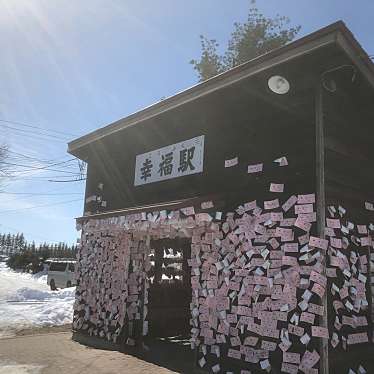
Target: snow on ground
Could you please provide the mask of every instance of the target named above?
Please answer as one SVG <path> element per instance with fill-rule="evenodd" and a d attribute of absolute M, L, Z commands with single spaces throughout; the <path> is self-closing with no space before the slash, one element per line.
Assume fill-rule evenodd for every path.
<path fill-rule="evenodd" d="M 13 362 L 3 361 L 0 360 L 0 374 L 39 374 L 43 368 L 43 366 L 33 365 L 21 365 Z"/>
<path fill-rule="evenodd" d="M 37 289 L 44 290 L 48 290 L 49 288 L 47 285 L 47 277 L 46 273 L 41 272 L 34 275 L 26 273 L 18 272 L 14 271 L 7 267 L 5 263 L 1 262 L 0 265 L 0 300 L 6 298 L 7 294 L 13 292 L 19 288 L 24 287 L 31 287 Z"/>
<path fill-rule="evenodd" d="M 8 268 L 4 263 L 0 263 L 0 337 L 8 336 L 12 336 L 14 332 L 25 328 L 61 325 L 71 323 L 72 319 L 74 298 L 75 296 L 75 287 L 67 288 L 57 291 L 50 291 L 46 281 L 47 277 L 45 273 L 41 273 L 34 275 L 15 272 Z"/>

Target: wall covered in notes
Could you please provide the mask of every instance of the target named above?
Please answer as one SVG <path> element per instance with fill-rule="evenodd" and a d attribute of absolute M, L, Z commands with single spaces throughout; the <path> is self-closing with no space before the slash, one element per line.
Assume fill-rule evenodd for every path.
<path fill-rule="evenodd" d="M 349 352 L 352 346 L 369 342 L 368 300 L 367 289 L 369 266 L 368 255 L 374 226 L 362 222 L 357 225 L 346 218 L 346 209 L 342 206 L 330 206 L 327 213 L 325 238 L 316 237 L 316 198 L 314 193 L 277 197 L 284 190 L 282 185 L 272 183 L 268 189 L 275 194 L 273 200 L 245 202 L 232 211 L 216 212 L 212 201 L 202 203 L 199 209 L 207 212 L 195 213 L 194 206 L 178 210 L 138 214 L 101 220 L 90 219 L 83 227 L 81 247 L 78 259 L 77 276 L 78 282 L 73 328 L 114 342 L 135 345 L 139 336 L 147 334 L 147 271 L 149 267 L 150 239 L 181 237 L 191 237 L 191 257 L 188 262 L 191 268 L 192 300 L 191 307 L 191 347 L 198 349 L 198 366 L 215 373 L 247 373 L 260 371 L 291 373 L 318 373 L 320 360 L 320 340 L 327 339 L 330 348 Z M 322 301 L 327 291 L 328 295 L 330 328 L 323 327 L 320 321 L 325 312 Z M 365 373 L 364 365 L 356 365 L 353 372 Z"/>

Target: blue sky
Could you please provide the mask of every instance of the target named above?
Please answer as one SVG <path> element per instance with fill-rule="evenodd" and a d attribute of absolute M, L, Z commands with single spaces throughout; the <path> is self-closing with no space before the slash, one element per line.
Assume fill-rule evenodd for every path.
<path fill-rule="evenodd" d="M 12 153 L 8 162 L 27 166 L 16 167 L 17 177 L 4 182 L 0 188 L 0 232 L 24 231 L 27 240 L 75 242 L 77 235 L 74 218 L 82 214 L 84 182 L 64 183 L 47 182 L 54 176 L 76 172 L 77 166 L 66 153 L 67 141 L 103 126 L 195 84 L 198 78 L 188 62 L 193 58 L 198 58 L 200 53 L 199 34 L 216 39 L 225 46 L 234 21 L 245 21 L 249 4 L 249 0 L 139 0 L 135 1 L 121 0 L 0 0 L 0 83 L 0 120 L 14 121 L 55 131 L 49 132 L 0 121 L 0 142 L 8 144 Z M 299 36 L 305 35 L 339 19 L 343 19 L 369 54 L 374 54 L 373 26 L 374 2 L 369 0 L 345 1 L 327 0 L 258 0 L 258 7 L 267 15 L 289 15 L 292 23 L 303 26 Z M 48 164 L 69 161 L 54 167 L 61 173 L 37 169 L 44 166 Z"/>

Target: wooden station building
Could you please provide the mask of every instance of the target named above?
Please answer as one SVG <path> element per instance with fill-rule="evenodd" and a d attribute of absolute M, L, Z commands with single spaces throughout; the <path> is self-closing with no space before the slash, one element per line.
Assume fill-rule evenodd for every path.
<path fill-rule="evenodd" d="M 195 365 L 204 370 L 219 373 L 348 373 L 350 368 L 355 373 L 374 373 L 371 281 L 370 272 L 374 215 L 373 131 L 374 119 L 374 64 L 342 21 L 325 28 L 248 62 L 69 143 L 68 152 L 88 164 L 84 215 L 76 220 L 82 231 L 77 272 L 78 281 L 73 327 L 77 334 L 105 340 L 117 345 L 141 347 L 151 337 L 187 336 L 195 353 Z"/>

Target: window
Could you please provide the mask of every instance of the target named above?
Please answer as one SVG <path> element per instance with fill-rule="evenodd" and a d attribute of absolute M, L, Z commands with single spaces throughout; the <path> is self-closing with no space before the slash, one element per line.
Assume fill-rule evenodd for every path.
<path fill-rule="evenodd" d="M 67 269 L 66 268 L 67 263 L 59 262 L 53 262 L 55 263 L 51 263 L 49 270 L 52 271 L 59 271 L 63 272 Z"/>

